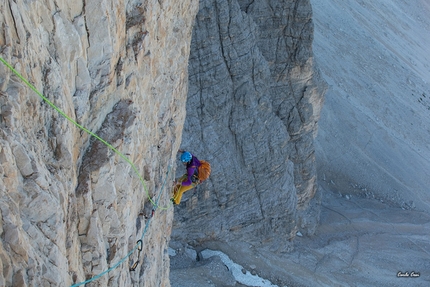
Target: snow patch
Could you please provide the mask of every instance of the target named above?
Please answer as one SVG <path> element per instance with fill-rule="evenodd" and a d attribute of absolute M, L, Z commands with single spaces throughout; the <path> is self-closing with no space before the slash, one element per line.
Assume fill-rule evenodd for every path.
<path fill-rule="evenodd" d="M 259 287 L 280 287 L 277 285 L 272 284 L 269 280 L 261 278 L 257 275 L 252 275 L 248 270 L 245 274 L 241 271 L 245 269 L 240 265 L 234 262 L 225 254 L 219 251 L 215 251 L 206 249 L 201 252 L 202 259 L 207 259 L 214 256 L 218 256 L 221 260 L 228 268 L 231 272 L 236 281 L 240 283 L 248 286 Z"/>
<path fill-rule="evenodd" d="M 178 255 L 177 254 L 176 250 L 172 249 L 174 248 L 168 247 L 168 255 L 171 257 Z"/>

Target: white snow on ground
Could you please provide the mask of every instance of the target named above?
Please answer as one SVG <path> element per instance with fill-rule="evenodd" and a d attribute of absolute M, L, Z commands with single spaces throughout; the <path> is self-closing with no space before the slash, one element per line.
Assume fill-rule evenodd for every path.
<path fill-rule="evenodd" d="M 168 250 L 168 255 L 171 257 L 176 256 L 177 253 L 176 252 L 174 249 L 169 247 Z"/>
<path fill-rule="evenodd" d="M 219 251 L 215 251 L 207 249 L 203 251 L 202 250 L 201 254 L 204 259 L 207 259 L 211 257 L 216 256 L 220 257 L 223 263 L 226 265 L 233 275 L 236 281 L 240 283 L 248 286 L 259 287 L 280 287 L 272 284 L 269 280 L 260 277 L 256 275 L 252 275 L 248 270 L 245 274 L 241 271 L 245 269 L 240 265 L 235 263 L 225 254 Z"/>

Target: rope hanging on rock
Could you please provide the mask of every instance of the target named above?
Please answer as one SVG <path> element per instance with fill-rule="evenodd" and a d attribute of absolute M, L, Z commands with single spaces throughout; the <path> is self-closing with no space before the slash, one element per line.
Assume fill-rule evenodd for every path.
<path fill-rule="evenodd" d="M 7 62 L 0 55 L 0 61 L 7 67 L 31 89 L 45 102 L 71 123 L 88 134 L 101 142 L 127 162 L 132 168 L 138 177 L 150 201 L 153 206 L 152 215 L 147 221 L 141 236 L 132 250 L 123 258 L 109 269 L 83 282 L 74 284 L 70 287 L 75 287 L 83 285 L 98 279 L 116 268 L 128 258 L 138 249 L 138 260 L 134 263 L 130 269 L 130 271 L 134 271 L 138 267 L 141 252 L 143 248 L 143 239 L 148 229 L 151 220 L 158 208 L 164 210 L 168 209 L 171 205 L 163 207 L 158 206 L 161 195 L 170 173 L 171 166 L 169 165 L 168 171 L 156 201 L 153 200 L 150 195 L 143 178 L 136 167 L 130 159 L 129 159 L 109 143 L 94 133 L 78 123 L 66 114 L 40 92 L 26 79 Z"/>
<path fill-rule="evenodd" d="M 46 97 L 40 92 L 26 79 L 17 71 L 6 61 L 0 56 L 0 61 L 5 65 L 32 90 L 44 101 L 61 115 L 65 118 L 71 123 L 91 136 L 95 138 L 101 142 L 118 155 L 130 165 L 135 173 L 138 177 L 141 182 L 144 189 L 147 195 L 149 200 L 155 208 L 159 208 L 164 210 L 168 209 L 171 205 L 163 207 L 157 206 L 156 202 L 152 199 L 147 188 L 143 178 L 136 167 L 133 162 L 109 143 L 94 133 L 78 123 L 70 117 L 64 112 L 54 104 Z"/>
<path fill-rule="evenodd" d="M 135 271 L 138 266 L 140 262 L 140 254 L 143 248 L 143 239 L 149 227 L 149 224 L 156 211 L 156 207 L 152 210 L 152 214 L 151 216 L 147 221 L 144 229 L 142 233 L 141 237 L 136 243 L 136 244 L 132 250 L 123 258 L 117 263 L 113 266 L 107 270 L 83 282 L 77 283 L 71 286 L 72 287 L 77 287 L 91 282 L 96 280 L 106 274 L 118 267 L 121 264 L 128 258 L 136 251 L 137 248 L 138 252 L 138 260 L 132 264 L 132 268 L 131 266 L 129 270 L 131 271 Z M 159 193 L 156 203 L 158 204 L 159 201 L 161 197 L 162 192 L 169 177 L 170 169 L 171 171 L 171 167 L 170 165 L 166 176 L 162 186 Z"/>

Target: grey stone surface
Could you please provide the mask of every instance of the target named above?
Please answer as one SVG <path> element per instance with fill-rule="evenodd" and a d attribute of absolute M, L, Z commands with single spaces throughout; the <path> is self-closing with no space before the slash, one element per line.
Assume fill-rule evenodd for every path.
<path fill-rule="evenodd" d="M 226 267 L 219 258 L 212 258 L 207 260 L 192 268 L 182 269 L 172 269 L 171 274 L 171 287 L 198 287 L 237 286 L 236 282 L 231 274 Z"/>
<path fill-rule="evenodd" d="M 326 1 L 313 1 L 315 29 L 314 51 L 323 75 L 329 84 L 325 105 L 322 112 L 316 144 L 316 151 L 320 188 L 306 212 L 319 213 L 320 220 L 313 233 L 297 236 L 294 241 L 294 248 L 288 253 L 273 253 L 264 246 L 229 240 L 225 242 L 207 242 L 198 247 L 223 251 L 233 260 L 247 268 L 252 268 L 260 277 L 268 278 L 279 286 L 305 287 L 310 286 L 412 286 L 430 286 L 429 191 L 429 104 L 428 91 L 430 60 L 428 50 L 430 43 L 429 4 L 423 1 L 368 1 L 330 0 Z M 321 205 L 321 209 L 312 208 L 312 204 Z M 302 218 L 312 219 L 313 215 Z"/>
<path fill-rule="evenodd" d="M 41 99 L 4 65 L 0 64 L 0 286 L 67 286 L 84 281 L 107 270 L 127 255 L 140 239 L 153 207 L 148 200 L 148 194 L 153 197 L 158 196 L 179 145 L 185 116 L 185 104 L 187 93 L 187 69 L 192 25 L 198 6 L 198 1 L 154 1 L 124 0 L 82 1 L 1 1 L 0 6 L 0 55 L 70 118 L 89 130 L 96 133 L 134 163 L 146 186 L 146 191 L 130 164 L 98 141 L 91 140 L 88 134 L 77 128 Z M 129 272 L 130 265 L 139 258 L 136 250 L 123 264 L 87 286 L 169 286 L 169 260 L 167 251 L 174 209 L 158 209 L 156 213 L 147 229 L 143 242 L 139 265 L 135 272 Z M 168 207 L 170 194 L 167 186 L 160 201 L 160 207 Z"/>
<path fill-rule="evenodd" d="M 320 178 L 326 178 L 321 183 L 328 189 L 347 194 L 358 194 L 380 199 L 407 209 L 415 208 L 430 211 L 430 176 L 430 148 L 429 144 L 430 132 L 430 57 L 428 51 L 430 43 L 430 22 L 428 16 L 430 9 L 427 3 L 421 2 L 414 5 L 408 2 L 398 1 L 365 3 L 360 1 L 331 1 L 327 5 L 319 1 L 314 1 L 315 35 L 314 51 L 324 76 L 330 86 L 320 122 L 321 127 L 316 143 Z"/>
<path fill-rule="evenodd" d="M 313 142 L 325 87 L 318 73 L 312 58 L 312 26 L 310 1 L 250 1 L 202 0 L 193 32 L 189 65 L 189 90 L 187 102 L 187 115 L 181 147 L 192 151 L 196 156 L 209 161 L 212 166 L 212 175 L 208 181 L 194 190 L 185 193 L 183 201 L 175 212 L 174 238 L 196 243 L 212 239 L 241 239 L 259 243 L 264 242 L 279 250 L 289 250 L 289 240 L 294 237 L 301 222 L 300 228 L 311 230 L 315 228 L 315 220 L 310 227 L 301 220 L 301 215 L 309 218 L 310 214 L 298 213 L 298 209 L 305 211 L 316 190 L 316 173 Z"/>
<path fill-rule="evenodd" d="M 211 162 L 214 173 L 209 181 L 184 196 L 184 203 L 176 209 L 174 237 L 192 244 L 223 251 L 247 269 L 279 286 L 429 286 L 429 161 L 428 137 L 429 107 L 429 7 L 424 1 L 412 6 L 407 1 L 373 2 L 331 0 L 315 4 L 316 41 L 314 47 L 322 72 L 330 87 L 316 151 L 320 161 L 318 168 L 322 189 L 317 191 L 313 140 L 325 90 L 312 54 L 313 24 L 309 1 L 268 1 L 202 0 L 193 36 L 189 76 L 187 70 L 192 21 L 197 10 L 197 1 L 107 1 L 90 2 L 45 1 L 5 1 L 0 4 L 0 54 L 53 102 L 79 123 L 93 131 L 98 131 L 136 164 L 152 196 L 160 190 L 168 167 L 178 148 L 185 116 L 184 110 L 189 78 L 187 117 L 182 147 Z M 68 286 L 104 271 L 132 249 L 152 212 L 146 193 L 128 164 L 106 149 L 101 149 L 44 103 L 4 66 L 0 65 L 0 286 Z M 167 248 L 173 215 L 171 210 L 157 210 L 145 236 L 138 272 L 130 273 L 127 269 L 137 254 L 91 286 L 169 286 L 169 261 Z M 179 262 L 172 260 L 171 279 L 180 278 L 185 286 L 240 286 L 217 257 L 197 265 L 194 249 L 187 247 L 175 253 Z M 132 100 L 124 115 L 134 119 L 128 124 L 120 124 L 115 105 L 123 100 Z M 169 204 L 167 195 L 162 198 L 162 205 Z M 402 276 L 413 272 L 420 277 Z"/>
<path fill-rule="evenodd" d="M 322 200 L 321 219 L 314 236 L 296 237 L 294 251 L 287 253 L 274 253 L 266 248 L 247 244 L 240 242 L 213 242 L 205 244 L 209 248 L 227 253 L 232 260 L 248 269 L 252 265 L 256 266 L 255 271 L 260 277 L 266 278 L 278 286 L 427 286 L 430 281 L 430 275 L 428 271 L 430 254 L 428 250 L 429 242 L 428 237 L 430 217 L 428 213 L 414 210 L 403 210 L 389 205 L 378 200 L 354 197 L 347 198 L 326 190 Z M 419 276 L 400 277 L 398 273 L 413 272 Z"/>

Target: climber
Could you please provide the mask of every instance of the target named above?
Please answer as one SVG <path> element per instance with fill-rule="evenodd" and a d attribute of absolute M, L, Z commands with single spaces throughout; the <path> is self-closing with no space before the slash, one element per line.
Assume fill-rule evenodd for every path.
<path fill-rule="evenodd" d="M 180 158 L 182 162 L 186 167 L 187 173 L 177 180 L 176 180 L 174 188 L 173 198 L 171 199 L 173 203 L 178 205 L 181 201 L 183 193 L 195 187 L 209 177 L 211 170 L 210 164 L 206 161 L 200 160 L 189 152 L 182 150 L 177 151 L 183 154 Z"/>

